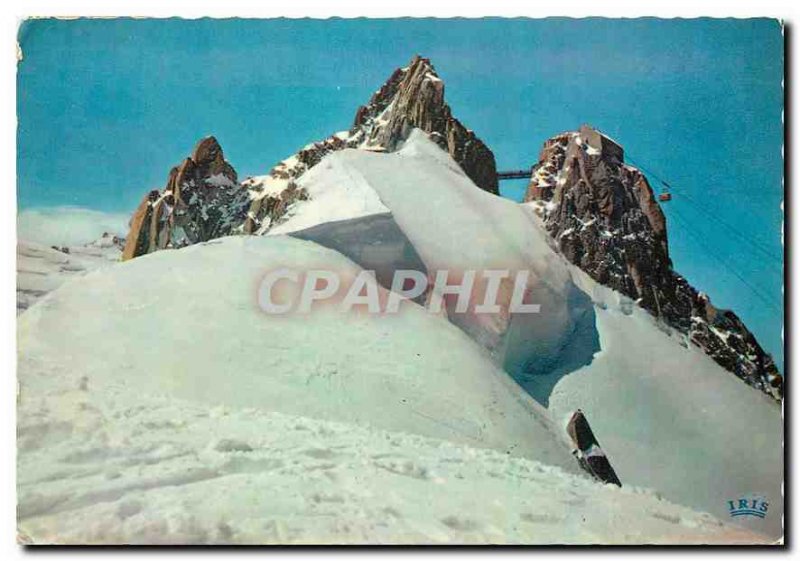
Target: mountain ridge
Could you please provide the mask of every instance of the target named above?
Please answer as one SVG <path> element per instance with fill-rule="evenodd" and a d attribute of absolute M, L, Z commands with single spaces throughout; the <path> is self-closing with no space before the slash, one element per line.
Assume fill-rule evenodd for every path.
<path fill-rule="evenodd" d="M 286 235 L 232 236 L 174 251 L 163 251 L 71 281 L 20 316 L 19 338 L 22 458 L 33 472 L 24 501 L 26 516 L 46 511 L 75 481 L 63 468 L 88 455 L 111 474 L 125 449 L 147 460 L 151 452 L 116 437 L 119 428 L 137 432 L 165 458 L 179 457 L 178 464 L 157 466 L 169 486 L 187 474 L 185 429 L 202 422 L 196 416 L 178 417 L 171 404 L 183 399 L 208 413 L 208 424 L 198 430 L 199 446 L 250 476 L 270 466 L 245 460 L 274 451 L 274 435 L 242 421 L 243 432 L 234 434 L 220 424 L 229 412 L 257 410 L 400 431 L 497 451 L 506 457 L 525 457 L 581 475 L 565 430 L 566 419 L 581 408 L 625 488 L 650 487 L 666 499 L 728 520 L 727 498 L 755 489 L 771 504 L 767 520 L 735 520 L 776 538 L 781 534 L 782 428 L 781 406 L 743 383 L 621 293 L 598 283 L 559 253 L 531 207 L 482 192 L 426 134 L 416 129 L 396 155 L 346 149 L 332 154 L 299 181 L 312 194 L 350 180 L 372 188 L 427 270 L 528 269 L 531 301 L 544 304 L 539 314 L 513 314 L 512 321 L 503 321 L 504 303 L 493 317 L 464 314 L 457 325 L 447 302 L 441 315 L 407 301 L 396 314 L 342 313 L 338 306 L 324 306 L 310 314 L 271 315 L 257 304 L 265 272 L 284 265 L 301 272 L 320 268 L 350 279 L 383 255 L 397 268 L 406 251 L 391 238 L 385 243 L 368 234 L 373 215 L 327 225 L 329 235 L 339 240 L 347 230 L 370 241 L 366 251 L 341 252 L 329 245 L 324 235 L 311 240 Z M 158 488 L 142 497 L 139 491 L 154 476 L 133 469 L 117 480 L 110 476 L 108 492 L 149 505 L 162 504 Z M 547 407 L 506 368 L 509 356 L 543 367 L 528 383 L 549 386 Z M 189 474 L 221 478 L 220 503 L 237 511 L 242 503 L 228 500 L 225 475 L 202 452 Z M 134 421 L 124 413 L 145 404 L 148 396 L 162 396 L 168 408 L 156 417 Z M 82 498 L 56 504 L 54 518 L 72 520 Z M 64 438 L 65 430 L 82 428 L 92 437 L 88 443 Z M 403 481 L 422 472 L 395 464 Z M 270 491 L 267 482 L 247 490 L 248 496 Z M 87 498 L 98 497 L 96 485 L 86 486 Z M 311 451 L 316 459 L 327 464 L 333 457 Z M 607 522 L 609 509 L 599 508 L 596 515 Z M 209 489 L 203 480 L 196 487 L 204 497 Z M 115 413 L 98 420 L 97 410 Z"/>
<path fill-rule="evenodd" d="M 773 361 L 734 312 L 715 308 L 708 296 L 694 289 L 686 279 L 674 271 L 669 253 L 666 219 L 643 172 L 625 163 L 623 146 L 585 124 L 579 130 L 560 134 L 546 140 L 534 167 L 524 202 L 535 205 L 562 254 L 597 281 L 624 294 L 683 335 L 737 377 L 777 400 L 783 399 L 783 379 Z M 134 213 L 122 260 L 169 248 L 178 248 L 228 235 L 266 234 L 289 219 L 293 213 L 312 198 L 299 180 L 330 154 L 347 149 L 392 153 L 400 149 L 413 130 L 420 129 L 455 161 L 476 186 L 489 193 L 498 195 L 496 163 L 492 151 L 470 130 L 454 117 L 444 98 L 445 88 L 429 59 L 415 55 L 406 67 L 396 69 L 365 105 L 358 107 L 351 128 L 310 144 L 272 167 L 267 175 L 238 180 L 237 173 L 225 159 L 222 148 L 212 135 L 201 140 L 188 158 L 171 170 L 164 190 L 150 190 Z"/>
<path fill-rule="evenodd" d="M 387 152 L 396 152 L 415 127 L 423 130 L 460 165 L 466 174 L 481 188 L 493 194 L 499 194 L 494 156 L 487 146 L 453 116 L 444 98 L 444 82 L 439 78 L 429 60 L 416 55 L 406 67 L 397 69 L 363 106 L 357 109 L 351 129 L 310 144 L 271 168 L 267 175 L 248 178 L 239 184 L 235 169 L 225 160 L 222 148 L 213 136 L 201 139 L 190 156 L 171 170 L 164 190 L 151 190 L 142 200 L 133 215 L 123 259 L 129 259 L 166 248 L 177 248 L 227 235 L 240 234 L 263 234 L 283 219 L 290 206 L 309 197 L 295 181 L 330 153 L 348 148 Z"/>
<path fill-rule="evenodd" d="M 682 276 L 674 271 L 669 252 L 666 218 L 645 176 L 639 169 L 625 164 L 623 147 L 586 124 L 577 131 L 562 133 L 545 141 L 523 201 L 535 204 L 547 230 L 556 242 L 561 253 L 597 281 L 633 299 L 646 310 L 683 334 L 719 364 L 750 385 L 780 401 L 783 394 L 783 380 L 773 361 L 734 312 L 715 308 L 707 295 L 697 290 Z"/>

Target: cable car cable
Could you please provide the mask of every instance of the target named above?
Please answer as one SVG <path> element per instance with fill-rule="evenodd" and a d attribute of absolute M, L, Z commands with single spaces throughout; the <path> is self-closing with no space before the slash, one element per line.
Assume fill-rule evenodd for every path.
<path fill-rule="evenodd" d="M 695 208 L 724 227 L 746 244 L 750 245 L 758 250 L 767 257 L 779 263 L 783 264 L 783 257 L 777 255 L 773 252 L 765 247 L 760 243 L 751 238 L 747 238 L 738 230 L 734 227 L 708 211 L 692 197 L 682 190 L 673 188 L 668 183 L 655 173 L 636 162 L 633 158 L 627 157 L 628 161 L 636 167 L 650 175 L 665 186 L 667 190 L 671 190 L 678 194 Z"/>
<path fill-rule="evenodd" d="M 708 246 L 705 243 L 700 236 L 696 236 L 688 220 L 677 211 L 673 210 L 675 216 L 687 229 L 688 234 L 696 241 L 701 248 L 743 283 L 747 287 L 763 302 L 776 311 L 781 312 L 783 307 L 778 305 L 771 297 L 767 296 L 743 277 L 740 273 Z"/>

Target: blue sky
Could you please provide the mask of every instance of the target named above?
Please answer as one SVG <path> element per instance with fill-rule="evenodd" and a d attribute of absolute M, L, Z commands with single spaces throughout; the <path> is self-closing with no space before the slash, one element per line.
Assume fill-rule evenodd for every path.
<path fill-rule="evenodd" d="M 489 144 L 501 168 L 523 168 L 533 163 L 545 138 L 588 122 L 620 141 L 630 159 L 672 184 L 677 194 L 666 207 L 671 251 L 676 268 L 718 305 L 736 310 L 782 367 L 781 159 L 783 46 L 780 26 L 776 20 L 645 20 L 586 19 L 390 20 L 33 20 L 23 25 L 19 35 L 24 57 L 18 72 L 18 203 L 21 210 L 69 205 L 115 213 L 131 211 L 148 189 L 163 186 L 169 169 L 187 155 L 199 137 L 214 133 L 240 176 L 261 174 L 306 143 L 350 127 L 355 111 L 396 67 L 404 65 L 416 52 L 430 58 L 447 84 L 446 96 L 455 115 Z M 503 184 L 506 196 L 520 197 L 525 182 Z"/>

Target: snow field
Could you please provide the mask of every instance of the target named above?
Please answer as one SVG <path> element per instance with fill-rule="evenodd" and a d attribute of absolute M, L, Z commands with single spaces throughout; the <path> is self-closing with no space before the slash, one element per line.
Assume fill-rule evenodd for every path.
<path fill-rule="evenodd" d="M 670 503 L 649 492 L 602 485 L 534 461 L 409 434 L 248 409 L 208 407 L 168 397 L 156 398 L 107 391 L 99 404 L 91 386 L 79 383 L 74 389 L 49 396 L 38 403 L 44 424 L 26 423 L 21 427 L 19 473 L 19 539 L 24 542 L 86 544 L 321 544 L 608 543 L 763 543 L 764 538 Z"/>

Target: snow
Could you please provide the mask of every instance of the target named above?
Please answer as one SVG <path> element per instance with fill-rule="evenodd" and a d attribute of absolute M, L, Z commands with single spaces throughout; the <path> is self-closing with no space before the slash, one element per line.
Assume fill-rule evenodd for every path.
<path fill-rule="evenodd" d="M 446 153 L 416 130 L 398 152 L 386 154 L 351 149 L 332 153 L 296 181 L 311 197 L 290 207 L 288 219 L 263 236 L 229 237 L 95 269 L 45 295 L 18 318 L 18 460 L 19 532 L 23 541 L 81 543 L 752 543 L 781 537 L 782 428 L 780 406 L 743 383 L 620 294 L 595 283 L 556 252 L 533 207 L 501 199 L 480 191 Z M 324 223 L 361 220 L 387 215 L 412 245 L 427 270 L 531 269 L 530 302 L 541 304 L 544 312 L 523 317 L 435 315 L 410 302 L 397 315 L 340 314 L 331 306 L 307 315 L 269 316 L 256 305 L 259 281 L 272 268 L 332 269 L 354 278 L 362 269 L 337 251 L 287 236 Z M 579 470 L 565 435 L 565 420 L 577 407 L 583 410 L 624 487 L 598 485 Z M 771 505 L 767 517 L 728 524 L 727 501 L 751 493 L 763 494 Z M 65 261 L 36 247 L 25 259 L 52 274 Z"/>
<path fill-rule="evenodd" d="M 530 267 L 546 286 L 532 301 L 548 304 L 549 314 L 530 317 L 519 329 L 509 346 L 501 348 L 491 336 L 496 325 L 453 321 L 480 343 L 495 352 L 527 353 L 524 358 L 497 357 L 500 364 L 516 375 L 522 362 L 529 376 L 525 386 L 555 413 L 555 418 L 582 407 L 592 424 L 600 423 L 599 435 L 610 434 L 610 456 L 623 482 L 658 488 L 675 500 L 727 517 L 726 500 L 742 492 L 759 491 L 770 497 L 775 508 L 765 527 L 773 536 L 781 534 L 781 410 L 696 349 L 683 347 L 682 338 L 668 336 L 647 313 L 622 296 L 597 284 L 551 249 L 547 236 L 530 207 L 498 199 L 475 188 L 445 153 L 416 131 L 399 153 L 388 156 L 348 150 L 331 155 L 325 160 L 374 188 L 429 270 L 481 268 L 491 265 L 501 268 Z M 668 443 L 653 452 L 653 442 Z M 765 529 L 763 521 L 756 521 L 757 529 Z M 671 443 L 683 443 L 678 452 Z M 716 453 L 723 441 L 725 452 Z"/>
<path fill-rule="evenodd" d="M 20 384 L 22 400 L 29 392 L 35 410 L 39 393 L 56 391 L 73 376 L 85 376 L 95 392 L 119 391 L 130 394 L 163 394 L 212 406 L 248 407 L 409 432 L 538 459 L 573 471 L 577 470 L 561 430 L 555 430 L 543 409 L 485 356 L 475 343 L 444 319 L 411 304 L 396 315 L 339 314 L 335 308 L 286 317 L 266 315 L 257 305 L 256 289 L 266 270 L 287 262 L 294 267 L 328 267 L 354 277 L 360 269 L 339 254 L 309 242 L 286 237 L 231 237 L 178 250 L 165 250 L 87 275 L 80 283 L 67 284 L 19 317 Z"/>
<path fill-rule="evenodd" d="M 269 235 L 285 234 L 304 229 L 323 223 L 350 219 L 388 212 L 388 208 L 383 204 L 374 189 L 356 172 L 341 164 L 335 153 L 326 157 L 318 164 L 302 175 L 297 181 L 298 186 L 306 190 L 310 200 L 296 202 L 288 211 L 288 219 L 267 231 Z"/>
<path fill-rule="evenodd" d="M 269 175 L 255 176 L 244 181 L 242 185 L 248 188 L 251 199 L 261 198 L 269 196 L 277 197 L 288 187 L 289 179 L 280 178 Z"/>
<path fill-rule="evenodd" d="M 531 270 L 527 302 L 543 305 L 541 314 L 519 314 L 509 317 L 507 305 L 500 314 L 449 314 L 452 321 L 488 349 L 500 365 L 532 361 L 548 362 L 571 330 L 571 313 L 567 301 L 571 286 L 568 268 L 552 250 L 544 238 L 533 233 L 535 225 L 520 205 L 477 189 L 456 163 L 421 131 L 414 130 L 398 153 L 378 154 L 357 150 L 345 150 L 331 154 L 302 178 L 307 189 L 322 193 L 332 184 L 357 186 L 360 192 L 377 193 L 384 212 L 390 210 L 396 223 L 411 242 L 429 271 L 447 270 L 456 275 L 469 269 Z"/>
<path fill-rule="evenodd" d="M 210 408 L 182 400 L 111 394 L 100 404 L 77 387 L 61 395 L 48 395 L 50 431 L 29 425 L 22 430 L 19 481 L 20 540 L 27 543 L 132 544 L 422 544 L 763 543 L 765 538 L 724 524 L 710 516 L 690 511 L 639 489 L 604 486 L 535 461 L 409 434 L 248 409 Z"/>
<path fill-rule="evenodd" d="M 727 372 L 700 351 L 658 325 L 652 316 L 618 293 L 598 285 L 556 253 L 532 208 L 493 197 L 477 189 L 450 158 L 417 130 L 398 153 L 386 155 L 347 150 L 329 156 L 325 161 L 374 189 L 429 269 L 531 268 L 542 285 L 531 301 L 546 304 L 546 313 L 529 316 L 509 335 L 488 318 L 449 319 L 495 355 L 497 363 L 523 380 L 527 389 L 548 407 L 556 420 L 580 407 L 584 411 L 624 483 L 656 488 L 672 500 L 727 518 L 727 500 L 752 491 L 767 495 L 773 508 L 766 520 L 740 521 L 776 537 L 782 532 L 782 427 L 780 407 Z M 492 337 L 500 332 L 502 344 Z"/>
<path fill-rule="evenodd" d="M 70 246 L 67 253 L 48 246 L 20 239 L 17 246 L 17 312 L 22 312 L 46 294 L 57 288 L 66 282 L 83 275 L 87 272 L 99 268 L 105 267 L 118 261 L 121 256 L 121 250 L 113 242 L 112 236 L 104 236 L 92 243 L 81 246 Z"/>
<path fill-rule="evenodd" d="M 233 181 L 223 174 L 214 174 L 209 177 L 205 180 L 206 184 L 216 187 L 232 187 L 236 185 Z"/>
<path fill-rule="evenodd" d="M 783 433 L 780 405 L 747 385 L 719 366 L 699 349 L 684 343 L 682 335 L 666 333 L 653 317 L 623 296 L 591 280 L 585 273 L 573 267 L 574 280 L 594 303 L 595 327 L 599 340 L 599 348 L 590 362 L 565 375 L 557 371 L 549 376 L 533 377 L 524 385 L 535 394 L 539 388 L 553 384 L 548 407 L 554 419 L 562 418 L 578 408 L 583 410 L 623 484 L 639 485 L 657 489 L 671 500 L 728 519 L 727 501 L 749 493 L 757 493 L 767 498 L 771 508 L 766 519 L 738 519 L 738 523 L 777 538 L 782 532 Z M 568 346 L 565 355 L 579 351 Z M 560 362 L 570 363 L 566 355 Z"/>

